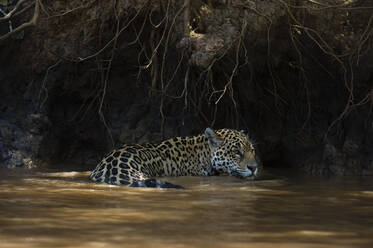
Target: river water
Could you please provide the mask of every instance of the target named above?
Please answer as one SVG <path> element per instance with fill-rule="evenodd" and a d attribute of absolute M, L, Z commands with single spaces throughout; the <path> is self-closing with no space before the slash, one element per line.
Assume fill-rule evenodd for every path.
<path fill-rule="evenodd" d="M 309 177 L 271 172 L 254 181 L 247 181 L 225 176 L 219 177 L 191 177 L 171 178 L 166 181 L 185 186 L 185 190 L 163 189 L 142 189 L 95 184 L 87 180 L 88 172 L 42 172 L 0 169 L 0 248 L 37 247 L 156 247 L 208 247 L 216 248 L 221 247 L 299 247 L 373 247 L 373 178 L 331 178 Z"/>

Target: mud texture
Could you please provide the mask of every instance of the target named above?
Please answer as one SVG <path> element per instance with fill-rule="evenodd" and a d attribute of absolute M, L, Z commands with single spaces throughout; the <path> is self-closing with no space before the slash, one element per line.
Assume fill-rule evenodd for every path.
<path fill-rule="evenodd" d="M 373 92 L 373 27 L 372 2 L 361 0 L 351 1 L 333 0 L 321 2 L 280 0 L 262 1 L 228 1 L 220 0 L 198 1 L 143 1 L 48 0 L 42 1 L 26 0 L 22 5 L 27 10 L 11 18 L 13 29 L 32 19 L 36 4 L 40 9 L 36 23 L 5 39 L 1 37 L 9 32 L 9 23 L 0 20 L 0 167 L 43 167 L 65 169 L 92 169 L 105 153 L 123 143 L 157 142 L 167 137 L 200 134 L 206 127 L 247 129 L 257 144 L 263 164 L 270 167 L 296 168 L 308 173 L 326 175 L 373 175 L 373 121 L 372 114 Z M 8 6 L 0 6 L 6 13 L 13 9 L 17 1 L 8 1 Z"/>

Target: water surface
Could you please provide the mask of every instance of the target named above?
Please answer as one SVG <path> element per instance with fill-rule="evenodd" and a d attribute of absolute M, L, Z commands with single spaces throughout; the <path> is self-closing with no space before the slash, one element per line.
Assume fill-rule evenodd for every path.
<path fill-rule="evenodd" d="M 275 173 L 255 181 L 248 181 L 227 177 L 191 177 L 171 178 L 166 181 L 185 186 L 185 190 L 140 189 L 96 184 L 87 180 L 88 172 L 41 172 L 18 170 L 0 170 L 0 247 L 150 247 L 301 247 L 373 247 L 373 185 L 372 178 L 322 178 L 279 175 Z"/>

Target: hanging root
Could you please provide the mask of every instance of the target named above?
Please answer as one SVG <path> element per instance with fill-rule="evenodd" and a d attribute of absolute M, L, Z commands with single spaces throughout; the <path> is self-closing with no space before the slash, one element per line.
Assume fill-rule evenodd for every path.
<path fill-rule="evenodd" d="M 372 48 L 373 22 L 372 6 L 366 1 L 292 1 L 288 0 L 256 1 L 228 1 L 226 8 L 242 17 L 229 27 L 237 28 L 235 35 L 221 34 L 206 30 L 199 32 L 198 20 L 203 23 L 206 9 L 213 13 L 214 9 L 221 1 L 206 1 L 198 2 L 185 0 L 181 3 L 169 0 L 163 0 L 158 2 L 146 1 L 134 11 L 120 12 L 118 8 L 119 1 L 114 0 L 106 4 L 111 4 L 113 20 L 112 36 L 103 41 L 98 49 L 86 56 L 66 57 L 61 56 L 48 68 L 41 87 L 43 105 L 48 95 L 46 84 L 49 72 L 64 60 L 74 63 L 95 63 L 98 71 L 97 86 L 92 91 L 91 97 L 77 110 L 76 118 L 84 118 L 86 112 L 94 106 L 112 141 L 111 128 L 105 117 L 106 106 L 105 101 L 110 82 L 110 74 L 119 49 L 138 49 L 138 69 L 137 80 L 142 82 L 148 92 L 148 102 L 155 98 L 159 101 L 159 110 L 162 134 L 164 130 L 168 106 L 180 102 L 184 111 L 194 112 L 205 125 L 214 125 L 219 121 L 235 127 L 239 126 L 243 119 L 240 108 L 242 101 L 248 102 L 243 91 L 255 84 L 256 91 L 264 95 L 270 95 L 273 99 L 275 110 L 279 115 L 285 115 L 290 108 L 302 109 L 299 117 L 303 122 L 301 131 L 312 122 L 315 103 L 312 93 L 314 84 L 311 80 L 309 71 L 310 61 L 314 61 L 313 66 L 317 67 L 335 81 L 341 78 L 340 85 L 347 94 L 344 108 L 334 117 L 325 133 L 326 138 L 331 129 L 347 117 L 353 109 L 371 103 L 372 96 L 371 89 L 361 89 L 356 86 L 356 69 L 361 63 L 363 56 Z M 53 9 L 44 7 L 41 0 L 19 0 L 11 11 L 0 19 L 0 24 L 33 9 L 32 18 L 0 37 L 0 41 L 8 38 L 12 35 L 38 23 L 41 19 L 66 18 L 76 12 L 94 5 L 94 1 L 62 12 L 53 12 Z M 299 73 L 299 82 L 293 85 L 306 100 L 304 106 L 296 106 L 300 103 L 293 99 L 295 90 L 288 94 L 289 86 L 278 70 L 278 63 L 282 66 L 288 65 L 293 74 Z M 288 34 L 282 30 L 283 40 L 289 41 L 294 54 L 290 54 L 288 60 L 276 50 L 276 30 L 274 26 L 279 23 L 288 30 Z M 351 21 L 353 13 L 370 13 L 357 33 Z M 258 56 L 252 46 L 263 46 L 263 68 L 256 66 Z M 135 39 L 124 44 L 118 44 L 120 38 L 127 32 L 135 33 Z M 332 66 L 326 64 L 313 56 L 315 50 L 330 60 Z M 271 103 L 258 96 L 255 103 L 266 108 L 272 108 Z M 207 62 L 202 66 L 194 61 L 198 54 Z M 252 42 L 251 37 L 256 28 L 258 41 Z M 311 20 L 324 21 L 323 26 Z M 330 21 L 325 21 L 330 16 L 338 18 Z M 272 8 L 263 8 L 266 3 Z M 282 11 L 273 13 L 270 9 Z M 97 36 L 104 36 L 102 30 Z M 328 24 L 330 29 L 325 30 Z"/>

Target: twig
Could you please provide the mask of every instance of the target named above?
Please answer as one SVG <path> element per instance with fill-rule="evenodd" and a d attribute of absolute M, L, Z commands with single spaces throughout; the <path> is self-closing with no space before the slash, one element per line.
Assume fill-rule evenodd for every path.
<path fill-rule="evenodd" d="M 40 6 L 40 0 L 35 0 L 35 5 L 34 12 L 33 16 L 30 21 L 22 24 L 16 28 L 11 32 L 9 32 L 6 34 L 2 36 L 0 36 L 0 42 L 21 31 L 28 27 L 36 25 L 39 18 Z"/>
<path fill-rule="evenodd" d="M 40 102 L 42 93 L 43 90 L 45 96 L 42 102 L 40 103 L 39 108 L 42 109 L 44 105 L 48 98 L 48 89 L 46 87 L 47 79 L 50 71 L 59 65 L 62 61 L 61 59 L 54 64 L 48 67 L 48 68 L 44 77 L 39 94 L 38 98 L 38 102 Z"/>
<path fill-rule="evenodd" d="M 114 42 L 118 39 L 122 32 L 126 30 L 138 16 L 143 8 L 151 1 L 149 0 L 140 8 L 142 9 L 138 10 L 136 14 L 131 18 L 129 22 L 118 31 L 110 41 L 106 43 L 103 47 L 93 54 L 90 55 L 86 57 L 79 57 L 75 59 L 72 60 L 76 62 L 81 62 L 95 57 L 102 53 L 105 50 Z"/>
<path fill-rule="evenodd" d="M 184 4 L 185 8 L 184 13 L 184 36 L 189 36 L 190 32 L 190 12 L 191 0 L 185 0 Z"/>
<path fill-rule="evenodd" d="M 62 13 L 48 16 L 47 20 L 48 19 L 58 17 L 62 17 L 66 15 L 70 14 L 78 10 L 82 9 L 87 8 L 89 4 L 84 4 L 86 5 L 82 5 L 66 11 Z"/>
<path fill-rule="evenodd" d="M 5 17 L 0 18 L 0 23 L 8 21 L 16 12 L 18 9 L 26 0 L 19 0 L 16 5 L 9 13 L 4 16 Z"/>
<path fill-rule="evenodd" d="M 107 130 L 111 140 L 113 147 L 114 145 L 114 140 L 110 129 L 107 123 L 102 110 L 103 105 L 106 93 L 109 78 L 112 62 L 114 58 L 118 39 L 119 35 L 116 35 L 115 34 L 115 38 L 112 50 L 111 56 L 109 60 L 107 69 L 106 70 L 105 78 L 103 84 L 103 92 L 100 101 L 98 111 L 100 117 L 104 125 Z M 114 11 L 113 9 L 116 19 L 116 34 L 120 33 L 120 22 L 118 14 L 116 8 L 116 0 L 113 0 L 113 5 Z"/>

